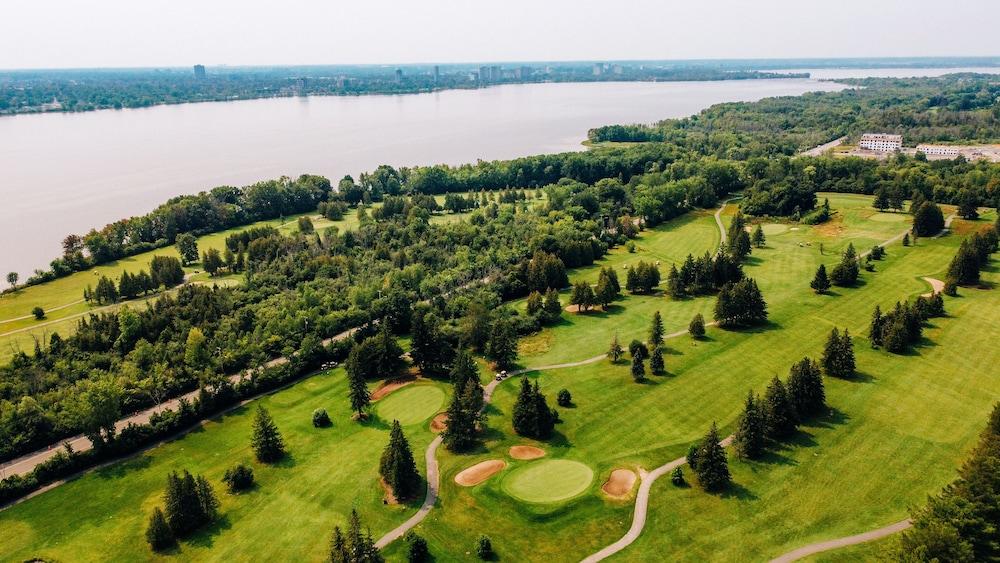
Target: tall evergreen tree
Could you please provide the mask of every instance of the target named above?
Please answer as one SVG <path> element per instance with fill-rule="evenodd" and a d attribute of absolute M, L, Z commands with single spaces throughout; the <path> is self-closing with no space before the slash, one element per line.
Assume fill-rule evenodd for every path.
<path fill-rule="evenodd" d="M 787 437 L 795 431 L 798 424 L 798 415 L 784 385 L 776 375 L 767 388 L 765 396 L 766 406 L 766 415 L 769 437 L 777 440 Z"/>
<path fill-rule="evenodd" d="M 577 312 L 586 312 L 596 303 L 596 299 L 593 290 L 589 284 L 583 280 L 574 284 L 571 295 L 570 304 L 577 306 Z"/>
<path fill-rule="evenodd" d="M 645 369 L 643 361 L 643 356 L 639 355 L 637 356 L 633 356 L 631 361 L 630 372 L 635 382 L 641 382 L 645 380 Z"/>
<path fill-rule="evenodd" d="M 251 445 L 257 459 L 262 462 L 269 463 L 281 459 L 285 453 L 283 439 L 276 425 L 268 412 L 262 404 L 258 404 L 253 423 Z"/>
<path fill-rule="evenodd" d="M 755 247 L 759 248 L 763 248 L 765 246 L 766 240 L 761 224 L 757 224 L 753 232 L 752 236 L 751 241 Z"/>
<path fill-rule="evenodd" d="M 708 432 L 703 439 L 697 451 L 697 466 L 693 468 L 699 484 L 707 491 L 713 492 L 723 490 L 731 485 L 731 475 L 729 471 L 727 457 L 723 447 L 719 444 L 720 440 L 716 424 L 713 422 Z"/>
<path fill-rule="evenodd" d="M 650 369 L 653 374 L 659 375 L 664 373 L 665 369 L 662 346 L 654 346 L 651 353 L 650 360 Z"/>
<path fill-rule="evenodd" d="M 159 551 L 171 546 L 175 543 L 175 538 L 160 507 L 156 507 L 150 518 L 146 531 L 146 539 L 150 546 L 155 551 Z"/>
<path fill-rule="evenodd" d="M 410 446 L 402 431 L 398 420 L 394 420 L 390 432 L 389 441 L 384 450 L 380 462 L 380 475 L 398 499 L 412 498 L 419 490 L 421 479 L 414 460 Z"/>
<path fill-rule="evenodd" d="M 479 370 L 471 353 L 467 349 L 461 348 L 455 354 L 454 359 L 449 373 L 450 381 L 456 389 L 462 388 L 466 381 L 473 381 L 478 384 L 480 380 Z"/>
<path fill-rule="evenodd" d="M 703 316 L 701 313 L 697 313 L 690 322 L 688 331 L 691 336 L 699 339 L 705 336 L 705 324 Z"/>
<path fill-rule="evenodd" d="M 503 369 L 507 369 L 514 365 L 517 358 L 517 337 L 513 325 L 509 319 L 501 317 L 494 322 L 490 335 L 486 350 L 487 356 L 495 362 L 498 368 Z"/>
<path fill-rule="evenodd" d="M 650 348 L 655 348 L 662 344 L 664 340 L 664 326 L 660 312 L 657 309 L 654 313 L 651 323 L 648 341 Z"/>
<path fill-rule="evenodd" d="M 346 368 L 348 379 L 348 394 L 351 407 L 359 419 L 365 417 L 365 410 L 369 405 L 371 401 L 371 396 L 362 370 L 356 368 L 352 369 L 352 363 L 349 358 Z M 358 350 L 360 345 L 355 345 L 351 353 L 352 357 Z"/>
<path fill-rule="evenodd" d="M 826 342 L 821 362 L 827 374 L 835 377 L 848 378 L 853 376 L 856 368 L 852 341 L 847 330 L 841 335 L 837 328 L 833 328 Z"/>
<path fill-rule="evenodd" d="M 809 358 L 804 358 L 791 367 L 788 380 L 787 390 L 796 411 L 801 417 L 814 416 L 822 412 L 825 408 L 825 390 L 819 363 Z"/>
<path fill-rule="evenodd" d="M 763 453 L 767 435 L 767 427 L 766 414 L 759 398 L 755 398 L 754 392 L 750 391 L 746 400 L 744 410 L 738 420 L 734 436 L 733 445 L 738 456 L 743 459 L 758 459 Z"/>
<path fill-rule="evenodd" d="M 814 277 L 809 286 L 818 294 L 822 294 L 829 290 L 831 284 L 826 271 L 825 265 L 821 264 L 818 268 Z"/>
<path fill-rule="evenodd" d="M 451 355 L 452 349 L 445 337 L 442 330 L 442 321 L 435 313 L 418 308 L 413 314 L 412 323 L 410 332 L 411 336 L 410 358 L 423 374 L 430 376 L 438 376 L 447 372 L 449 364 L 452 360 Z"/>
<path fill-rule="evenodd" d="M 456 385 L 454 389 L 452 399 L 447 410 L 448 421 L 442 436 L 443 442 L 450 451 L 457 452 L 466 450 L 476 441 L 475 415 L 471 410 L 465 399 L 464 386 Z"/>
<path fill-rule="evenodd" d="M 558 292 L 554 289 L 550 289 L 546 291 L 543 309 L 547 318 L 547 322 L 552 322 L 561 317 L 562 311 L 562 306 L 559 300 Z"/>

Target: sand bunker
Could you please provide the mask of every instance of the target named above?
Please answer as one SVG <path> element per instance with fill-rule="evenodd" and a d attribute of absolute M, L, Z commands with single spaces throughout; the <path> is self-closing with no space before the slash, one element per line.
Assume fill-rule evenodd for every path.
<path fill-rule="evenodd" d="M 932 289 L 930 293 L 923 294 L 924 297 L 931 297 L 935 293 L 939 293 L 943 291 L 945 284 L 943 281 L 936 279 L 928 277 L 923 277 L 924 280 L 931 285 Z"/>
<path fill-rule="evenodd" d="M 531 460 L 540 458 L 545 456 L 545 451 L 539 448 L 532 446 L 525 446 L 514 446 L 509 449 L 509 454 L 513 459 L 522 460 Z"/>
<path fill-rule="evenodd" d="M 603 492 L 611 497 L 620 498 L 627 496 L 633 488 L 637 478 L 636 474 L 632 470 L 626 469 L 615 469 L 602 487 Z"/>
<path fill-rule="evenodd" d="M 463 486 L 473 486 L 481 483 L 497 473 L 507 465 L 503 460 L 488 460 L 479 463 L 468 468 L 456 475 L 455 480 L 456 483 Z"/>
<path fill-rule="evenodd" d="M 430 425 L 431 430 L 435 432 L 441 432 L 446 429 L 447 421 L 448 416 L 447 413 L 438 413 L 433 419 Z"/>
<path fill-rule="evenodd" d="M 386 383 L 374 391 L 371 396 L 371 401 L 376 401 L 382 398 L 404 386 L 414 383 L 414 380 L 410 379 L 411 380 L 403 380 Z"/>

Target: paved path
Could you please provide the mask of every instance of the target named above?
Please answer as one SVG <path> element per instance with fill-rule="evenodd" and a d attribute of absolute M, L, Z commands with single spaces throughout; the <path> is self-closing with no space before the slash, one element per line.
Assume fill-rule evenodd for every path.
<path fill-rule="evenodd" d="M 817 146 L 800 153 L 800 156 L 822 156 L 826 151 L 843 144 L 848 138 L 844 136 L 829 142 Z"/>
<path fill-rule="evenodd" d="M 88 438 L 82 435 L 77 435 L 0 465 L 0 478 L 29 473 L 37 466 L 63 450 L 62 444 L 68 443 L 76 451 L 85 451 L 91 449 L 93 445 Z M 116 424 L 116 428 L 119 432 L 130 424 L 143 424 L 148 423 L 153 415 L 168 409 L 177 410 L 181 400 L 193 401 L 198 396 L 199 390 L 194 390 L 119 420 Z M 327 339 L 322 342 L 324 346 L 334 341 L 349 337 L 356 329 L 350 329 Z M 238 384 L 243 378 L 251 375 L 251 369 L 228 377 L 231 383 Z M 263 367 L 271 367 L 288 363 L 288 357 L 279 357 L 266 363 Z M 265 393 L 261 393 L 247 399 L 253 399 Z"/>
<path fill-rule="evenodd" d="M 877 540 L 912 527 L 911 521 L 907 519 L 876 530 L 842 538 L 820 542 L 802 547 L 771 560 L 770 563 L 790 563 L 805 557 L 827 551 Z"/>
<path fill-rule="evenodd" d="M 714 215 L 714 218 L 720 231 L 721 238 L 720 241 L 720 252 L 727 242 L 727 232 L 721 220 L 721 214 L 729 202 L 739 198 L 734 198 L 723 201 L 722 203 Z"/>
<path fill-rule="evenodd" d="M 928 283 L 932 288 L 931 292 L 925 293 L 921 296 L 928 297 L 933 297 L 934 294 L 943 292 L 945 284 L 943 281 L 934 278 L 928 277 L 921 278 Z"/>
<path fill-rule="evenodd" d="M 85 302 L 84 298 L 76 301 L 63 305 L 44 310 L 48 313 L 60 310 Z M 34 318 L 33 313 L 28 315 L 0 320 L 0 324 L 3 324 L 27 319 Z"/>
<path fill-rule="evenodd" d="M 582 560 L 583 563 L 595 563 L 613 555 L 626 548 L 636 540 L 643 530 L 646 520 L 650 493 L 653 484 L 656 480 L 670 472 L 677 467 L 687 463 L 686 457 L 681 457 L 665 464 L 649 472 L 643 472 L 640 468 L 640 486 L 636 499 L 632 524 L 624 536 L 617 541 Z M 725 448 L 731 444 L 734 437 L 730 436 L 719 442 Z"/>

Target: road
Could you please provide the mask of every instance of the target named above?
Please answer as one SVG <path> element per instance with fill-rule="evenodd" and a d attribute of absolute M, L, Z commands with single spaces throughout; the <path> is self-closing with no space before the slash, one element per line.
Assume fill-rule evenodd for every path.
<path fill-rule="evenodd" d="M 910 528 L 913 524 L 907 519 L 876 530 L 842 538 L 811 544 L 792 551 L 771 560 L 770 563 L 790 563 L 808 556 L 827 551 L 877 540 Z"/>
<path fill-rule="evenodd" d="M 807 150 L 800 153 L 800 156 L 821 156 L 827 151 L 842 144 L 848 139 L 844 136 L 824 144 L 822 144 Z"/>

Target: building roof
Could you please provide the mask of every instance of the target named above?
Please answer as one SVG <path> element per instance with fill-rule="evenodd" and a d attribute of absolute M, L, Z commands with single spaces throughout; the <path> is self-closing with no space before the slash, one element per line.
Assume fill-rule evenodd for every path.
<path fill-rule="evenodd" d="M 877 133 L 864 133 L 861 137 L 862 140 L 876 140 L 895 141 L 902 142 L 902 135 L 895 134 Z"/>

